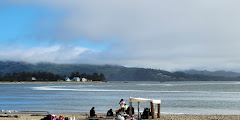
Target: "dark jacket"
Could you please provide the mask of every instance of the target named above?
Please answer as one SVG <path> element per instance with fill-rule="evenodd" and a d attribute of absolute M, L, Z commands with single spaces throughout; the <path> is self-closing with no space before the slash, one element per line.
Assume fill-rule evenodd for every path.
<path fill-rule="evenodd" d="M 95 115 L 95 111 L 96 110 L 92 109 L 90 111 L 90 117 L 94 117 Z"/>
<path fill-rule="evenodd" d="M 113 114 L 112 110 L 110 110 L 107 112 L 107 116 L 113 116 Z"/>

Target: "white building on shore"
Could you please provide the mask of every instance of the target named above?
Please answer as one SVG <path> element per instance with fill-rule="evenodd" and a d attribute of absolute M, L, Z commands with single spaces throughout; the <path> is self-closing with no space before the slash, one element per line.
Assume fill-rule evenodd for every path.
<path fill-rule="evenodd" d="M 80 82 L 85 82 L 90 81 L 88 79 L 84 78 L 75 77 L 72 79 L 71 80 L 68 76 L 67 78 L 66 76 L 65 81 L 69 82 L 73 81 Z"/>
<path fill-rule="evenodd" d="M 71 81 L 70 78 L 66 77 L 65 80 L 65 81 L 70 82 Z"/>
<path fill-rule="evenodd" d="M 32 77 L 32 81 L 36 81 L 37 79 L 34 77 Z"/>
<path fill-rule="evenodd" d="M 75 77 L 71 80 L 74 81 L 80 81 L 80 78 L 79 77 Z"/>
<path fill-rule="evenodd" d="M 86 82 L 89 81 L 85 78 L 81 78 L 82 83 L 83 82 Z"/>

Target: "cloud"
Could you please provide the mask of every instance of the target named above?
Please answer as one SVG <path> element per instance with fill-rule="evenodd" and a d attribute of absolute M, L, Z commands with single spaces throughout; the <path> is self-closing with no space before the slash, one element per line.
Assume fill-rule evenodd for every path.
<path fill-rule="evenodd" d="M 108 49 L 98 52 L 83 52 L 83 54 L 73 57 L 75 59 L 62 60 L 68 62 L 77 62 L 75 61 L 101 64 L 105 63 L 125 65 L 128 66 L 147 67 L 171 70 L 192 69 L 190 68 L 215 70 L 222 69 L 239 71 L 239 56 L 240 52 L 238 50 L 240 42 L 239 40 L 240 36 L 240 20 L 239 13 L 240 15 L 239 1 L 235 0 L 231 1 L 219 0 L 210 0 L 193 1 L 189 0 L 157 1 L 138 1 L 134 0 L 130 1 L 118 1 L 104 0 L 98 1 L 60 0 L 40 0 L 36 1 L 28 0 L 21 1 L 17 0 L 13 0 L 10 2 L 27 6 L 29 4 L 48 7 L 55 11 L 62 12 L 66 14 L 64 18 L 60 18 L 59 22 L 51 31 L 51 38 L 55 41 L 66 42 L 70 42 L 78 41 L 78 38 L 84 38 L 97 45 L 103 42 L 109 42 L 113 43 Z M 48 26 L 41 26 L 42 31 L 36 34 L 40 35 L 47 34 L 43 31 L 49 31 Z M 56 62 L 56 58 L 50 61 Z M 37 26 L 32 30 L 40 28 Z"/>
<path fill-rule="evenodd" d="M 0 56 L 1 56 L 0 60 L 7 61 L 9 60 L 14 61 L 25 61 L 31 63 L 45 62 L 58 63 L 72 63 L 72 60 L 76 59 L 79 56 L 83 53 L 87 51 L 95 51 L 86 48 L 76 47 L 70 47 L 64 46 L 66 47 L 56 46 L 53 46 L 49 47 L 39 47 L 23 50 L 17 50 L 9 49 L 5 51 L 0 51 Z"/>

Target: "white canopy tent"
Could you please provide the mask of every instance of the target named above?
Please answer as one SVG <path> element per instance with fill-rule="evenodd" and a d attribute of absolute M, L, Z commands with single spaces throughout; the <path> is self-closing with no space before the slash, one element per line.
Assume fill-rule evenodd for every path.
<path fill-rule="evenodd" d="M 152 116 L 153 119 L 155 119 L 155 104 L 158 104 L 158 118 L 160 118 L 160 110 L 161 100 L 146 99 L 144 98 L 135 98 L 131 97 L 129 98 L 130 100 L 130 115 L 132 115 L 132 102 L 138 102 L 138 118 L 139 116 L 139 112 L 140 102 L 150 102 L 151 106 Z"/>
<path fill-rule="evenodd" d="M 157 104 L 161 104 L 161 100 L 145 99 L 146 98 L 136 98 L 130 97 L 130 102 L 151 102 Z"/>

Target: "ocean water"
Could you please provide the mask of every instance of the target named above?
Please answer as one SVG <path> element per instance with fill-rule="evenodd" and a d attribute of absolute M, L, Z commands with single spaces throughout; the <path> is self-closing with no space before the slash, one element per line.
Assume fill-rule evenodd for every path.
<path fill-rule="evenodd" d="M 164 114 L 240 114 L 240 82 L 236 81 L 200 81 L 194 82 L 184 81 L 182 82 L 127 82 L 93 83 L 69 84 L 28 84 L 0 84 L 0 110 L 31 111 L 48 111 L 51 113 L 88 113 L 90 109 L 94 106 L 97 113 L 106 113 L 111 107 L 114 111 L 119 108 L 119 104 L 120 99 L 124 99 L 128 105 L 129 101 L 129 97 L 138 97 L 152 99 L 161 99 L 161 113 Z M 140 112 L 146 107 L 150 107 L 150 103 L 140 103 Z M 137 112 L 137 103 L 133 103 L 133 106 Z"/>

